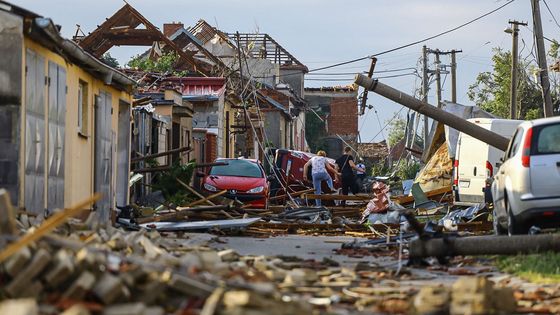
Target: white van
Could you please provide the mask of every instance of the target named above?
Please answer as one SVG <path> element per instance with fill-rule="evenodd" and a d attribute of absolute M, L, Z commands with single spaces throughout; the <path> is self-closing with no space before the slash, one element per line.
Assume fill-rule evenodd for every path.
<path fill-rule="evenodd" d="M 454 165 L 454 180 L 453 184 L 455 192 L 455 204 L 460 205 L 472 205 L 491 201 L 490 187 L 491 181 L 489 181 L 500 166 L 500 160 L 503 156 L 504 152 L 464 133 L 459 133 Z M 473 118 L 467 120 L 509 139 L 513 134 L 518 126 L 523 121 L 519 120 L 484 118 Z"/>

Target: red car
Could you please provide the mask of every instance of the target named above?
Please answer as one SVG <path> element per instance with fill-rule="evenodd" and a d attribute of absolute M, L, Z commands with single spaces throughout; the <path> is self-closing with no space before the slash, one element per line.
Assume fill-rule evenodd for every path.
<path fill-rule="evenodd" d="M 268 202 L 269 188 L 267 177 L 261 164 L 258 160 L 238 158 L 221 158 L 214 161 L 217 163 L 225 163 L 225 165 L 216 165 L 211 167 L 208 173 L 204 178 L 202 185 L 204 190 L 209 193 L 215 193 L 224 190 L 228 190 L 224 196 L 231 199 L 236 199 L 255 208 L 266 208 Z"/>

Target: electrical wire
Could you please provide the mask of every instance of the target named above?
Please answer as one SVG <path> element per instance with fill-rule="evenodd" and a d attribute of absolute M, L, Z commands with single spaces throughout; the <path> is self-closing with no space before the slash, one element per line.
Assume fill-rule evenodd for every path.
<path fill-rule="evenodd" d="M 554 21 L 556 25 L 560 28 L 560 25 L 558 21 L 554 15 L 547 2 L 545 1 L 547 0 L 543 0 L 544 3 L 547 9 Z"/>
<path fill-rule="evenodd" d="M 315 72 L 336 67 L 357 62 L 396 51 L 416 45 L 436 38 L 447 34 L 455 31 L 471 24 L 496 12 L 510 4 L 516 0 L 510 0 L 504 4 L 484 14 L 455 27 L 432 36 L 413 42 L 390 49 L 371 55 L 342 62 L 327 66 L 321 67 L 313 69 L 308 72 Z"/>

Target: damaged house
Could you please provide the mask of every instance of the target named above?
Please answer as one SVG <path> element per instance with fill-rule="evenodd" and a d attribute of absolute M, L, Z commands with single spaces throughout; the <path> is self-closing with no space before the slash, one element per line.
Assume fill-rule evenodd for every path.
<path fill-rule="evenodd" d="M 355 86 L 345 86 L 343 87 L 333 87 L 305 88 L 305 100 L 309 103 L 309 107 L 314 112 L 307 115 L 307 122 L 308 130 L 307 139 L 313 152 L 321 148 L 325 150 L 328 156 L 339 156 L 347 143 L 354 147 L 358 140 L 358 88 Z"/>
<path fill-rule="evenodd" d="M 0 61 L 2 95 L 8 95 L 0 99 L 0 120 L 3 124 L 0 141 L 4 149 L 0 153 L 0 186 L 8 188 L 14 204 L 32 214 L 66 207 L 99 191 L 104 197 L 94 206 L 100 219 L 107 220 L 110 216 L 110 210 L 116 205 L 128 205 L 129 158 L 130 142 L 130 112 L 132 100 L 131 92 L 135 82 L 122 73 L 106 65 L 71 41 L 60 36 L 59 28 L 49 19 L 4 2 L 0 0 L 0 49 L 2 57 Z"/>

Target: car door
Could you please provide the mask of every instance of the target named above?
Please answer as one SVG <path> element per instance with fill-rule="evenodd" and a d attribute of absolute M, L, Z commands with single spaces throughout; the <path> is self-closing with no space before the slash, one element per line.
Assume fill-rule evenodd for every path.
<path fill-rule="evenodd" d="M 531 148 L 530 167 L 531 191 L 534 197 L 539 198 L 560 198 L 560 193 L 558 189 L 560 185 L 560 123 L 554 123 L 535 127 L 533 129 L 533 138 Z"/>
<path fill-rule="evenodd" d="M 523 134 L 523 128 L 519 127 L 516 131 L 509 144 L 504 156 L 504 160 L 494 178 L 493 189 L 492 193 L 493 193 L 494 206 L 497 214 L 500 220 L 506 219 L 507 215 L 505 209 L 505 195 L 506 187 L 505 185 L 507 176 L 515 172 L 515 162 L 513 158 L 519 149 Z"/>

